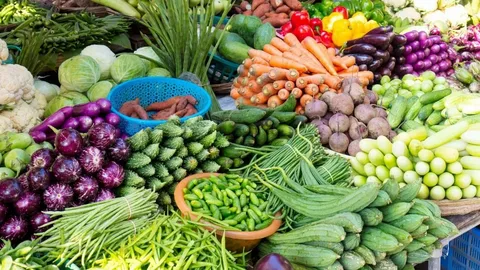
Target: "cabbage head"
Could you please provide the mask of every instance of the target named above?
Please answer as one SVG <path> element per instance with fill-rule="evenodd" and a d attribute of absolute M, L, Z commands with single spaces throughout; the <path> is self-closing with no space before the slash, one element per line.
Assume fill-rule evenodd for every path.
<path fill-rule="evenodd" d="M 114 82 L 110 81 L 100 81 L 93 85 L 87 92 L 87 96 L 90 101 L 95 101 L 101 98 L 106 98 L 111 90 L 116 84 Z"/>
<path fill-rule="evenodd" d="M 115 54 L 105 45 L 89 45 L 81 51 L 80 55 L 90 56 L 99 64 L 101 73 L 100 78 L 102 80 L 108 79 L 110 76 L 110 68 L 116 58 Z"/>
<path fill-rule="evenodd" d="M 73 105 L 88 103 L 89 101 L 87 97 L 81 93 L 73 91 L 69 91 L 71 92 L 67 92 L 61 93 L 62 94 L 56 96 L 48 102 L 44 113 L 44 117 L 47 117 L 54 113 L 60 109 L 67 106 L 75 106 Z"/>
<path fill-rule="evenodd" d="M 161 77 L 172 77 L 170 73 L 167 69 L 161 68 L 154 68 L 150 70 L 149 70 L 147 74 L 147 76 L 152 77 L 158 76 Z"/>
<path fill-rule="evenodd" d="M 61 84 L 66 90 L 70 91 L 85 92 L 100 79 L 100 67 L 98 63 L 90 56 L 79 55 L 68 59 L 61 64 L 59 70 L 59 80 Z"/>
<path fill-rule="evenodd" d="M 134 50 L 134 54 L 141 55 L 150 59 L 154 60 L 158 62 L 161 62 L 160 58 L 158 56 L 152 48 L 148 46 L 139 48 L 135 51 Z M 142 58 L 142 60 L 146 66 L 147 70 L 148 71 L 152 69 L 157 67 L 157 64 L 149 60 Z"/>
<path fill-rule="evenodd" d="M 47 102 L 54 98 L 56 95 L 60 94 L 60 87 L 54 84 L 51 84 L 47 82 L 37 79 L 35 79 L 34 82 L 34 86 L 36 90 L 37 90 L 45 96 Z"/>
<path fill-rule="evenodd" d="M 144 77 L 147 71 L 145 66 L 141 58 L 135 55 L 131 54 L 125 54 L 118 57 L 112 65 L 110 71 L 112 77 L 116 83 L 124 82 L 135 78 Z"/>

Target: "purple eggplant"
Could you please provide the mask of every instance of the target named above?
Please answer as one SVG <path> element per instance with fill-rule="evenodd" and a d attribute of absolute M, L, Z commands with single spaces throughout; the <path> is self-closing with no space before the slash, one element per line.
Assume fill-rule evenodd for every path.
<path fill-rule="evenodd" d="M 408 55 L 408 54 L 412 53 L 412 47 L 410 45 L 406 45 L 405 47 L 405 51 L 404 55 Z"/>
<path fill-rule="evenodd" d="M 386 34 L 393 31 L 393 26 L 387 25 L 388 26 L 384 26 L 378 27 L 373 29 L 366 33 L 369 34 Z"/>
<path fill-rule="evenodd" d="M 405 57 L 401 56 L 397 58 L 397 64 L 403 65 L 403 63 L 404 65 L 406 61 Z"/>
<path fill-rule="evenodd" d="M 98 116 L 94 118 L 93 121 L 93 125 L 95 125 L 105 122 L 104 118 L 100 116 Z"/>
<path fill-rule="evenodd" d="M 414 70 L 418 72 L 423 70 L 425 68 L 424 63 L 422 60 L 417 61 L 414 65 L 413 64 Z"/>
<path fill-rule="evenodd" d="M 37 131 L 30 131 L 29 134 L 33 139 L 35 142 L 36 143 L 41 143 L 47 140 L 47 136 L 45 132 L 36 130 Z"/>
<path fill-rule="evenodd" d="M 8 212 L 8 207 L 2 204 L 0 204 L 0 224 L 4 221 L 7 216 Z"/>
<path fill-rule="evenodd" d="M 22 192 L 22 189 L 20 184 L 17 179 L 13 178 L 8 178 L 0 180 L 0 202 L 3 203 L 13 203 L 17 201 L 20 197 Z"/>
<path fill-rule="evenodd" d="M 74 194 L 73 190 L 69 185 L 63 184 L 54 184 L 47 188 L 43 194 L 43 198 L 44 202 L 48 209 L 58 211 L 64 210 L 65 208 L 69 206 L 73 199 Z"/>
<path fill-rule="evenodd" d="M 73 108 L 73 116 L 87 116 L 94 117 L 99 115 L 100 113 L 101 108 L 100 107 L 97 103 L 93 102 L 90 102 L 88 103 L 76 105 Z"/>
<path fill-rule="evenodd" d="M 93 125 L 93 121 L 91 117 L 89 116 L 85 116 L 85 115 L 83 116 L 79 116 L 78 119 L 79 124 L 78 129 L 80 132 L 84 133 L 88 131 Z"/>
<path fill-rule="evenodd" d="M 437 74 L 440 72 L 440 69 L 438 64 L 433 64 L 430 69 L 432 71 Z"/>
<path fill-rule="evenodd" d="M 387 48 L 387 50 L 391 55 L 393 52 L 393 47 L 390 43 Z"/>
<path fill-rule="evenodd" d="M 425 53 L 422 51 L 417 51 L 415 54 L 417 55 L 417 59 L 419 60 L 423 60 L 425 57 Z"/>
<path fill-rule="evenodd" d="M 405 46 L 400 46 L 402 47 L 398 47 L 394 48 L 394 49 L 392 53 L 393 56 L 398 57 L 403 56 L 405 53 Z"/>
<path fill-rule="evenodd" d="M 428 39 L 431 40 L 432 44 L 438 44 L 442 42 L 442 40 L 440 36 L 435 35 L 433 36 L 432 36 Z"/>
<path fill-rule="evenodd" d="M 109 113 L 111 110 L 111 102 L 108 100 L 104 98 L 99 98 L 95 103 L 100 106 L 100 109 L 101 113 Z"/>
<path fill-rule="evenodd" d="M 439 57 L 435 54 L 431 54 L 426 58 L 432 62 L 432 64 L 436 64 L 439 60 Z"/>
<path fill-rule="evenodd" d="M 96 174 L 98 182 L 104 187 L 107 188 L 114 188 L 119 186 L 122 184 L 124 177 L 124 171 L 123 167 L 118 164 L 118 163 L 111 161 L 107 163 L 106 163 L 104 167 Z"/>
<path fill-rule="evenodd" d="M 347 46 L 351 46 L 357 44 L 370 44 L 374 46 L 379 49 L 383 50 L 387 49 L 390 40 L 389 36 L 388 36 L 384 34 L 367 34 L 361 38 L 353 40 L 351 40 L 347 42 Z"/>
<path fill-rule="evenodd" d="M 387 62 L 390 57 L 390 53 L 387 51 L 378 50 L 372 55 L 374 59 L 379 60 L 381 60 L 383 64 L 383 62 Z"/>
<path fill-rule="evenodd" d="M 427 59 L 423 61 L 424 63 L 424 69 L 428 69 L 432 66 L 432 62 L 428 59 Z"/>
<path fill-rule="evenodd" d="M 414 41 L 409 44 L 412 48 L 412 52 L 415 52 L 419 50 L 420 49 L 420 45 L 418 40 L 416 40 Z"/>
<path fill-rule="evenodd" d="M 90 143 L 90 145 L 94 146 L 102 150 L 104 150 L 114 143 L 117 138 L 115 127 L 113 125 L 106 123 L 101 123 L 101 124 L 93 126 L 88 132 L 88 139 Z"/>
<path fill-rule="evenodd" d="M 406 58 L 406 63 L 408 64 L 412 64 L 412 65 L 416 63 L 418 60 L 418 58 L 416 54 L 414 53 L 407 55 Z"/>
<path fill-rule="evenodd" d="M 109 147 L 107 152 L 110 158 L 115 161 L 122 162 L 127 160 L 130 154 L 130 149 L 128 143 L 123 139 L 118 138 L 110 147 Z"/>
<path fill-rule="evenodd" d="M 4 239 L 16 242 L 22 240 L 28 233 L 28 224 L 22 217 L 16 216 L 12 216 L 4 222 L 0 227 L 0 237 Z"/>
<path fill-rule="evenodd" d="M 28 216 L 33 214 L 39 211 L 42 203 L 42 199 L 41 196 L 35 193 L 31 192 L 24 192 L 20 197 L 14 205 L 14 206 L 16 213 L 22 216 Z"/>
<path fill-rule="evenodd" d="M 23 191 L 29 191 L 30 189 L 29 181 L 28 180 L 27 173 L 22 173 L 17 179 Z"/>
<path fill-rule="evenodd" d="M 451 66 L 447 60 L 444 60 L 442 61 L 438 64 L 440 72 L 441 71 L 447 71 Z"/>
<path fill-rule="evenodd" d="M 365 64 L 361 64 L 360 66 L 359 64 L 359 69 L 360 71 L 364 71 L 368 70 L 368 66 Z"/>
<path fill-rule="evenodd" d="M 98 172 L 103 166 L 104 162 L 104 153 L 99 149 L 93 146 L 90 146 L 83 149 L 78 159 L 79 162 L 84 171 L 90 174 Z"/>
<path fill-rule="evenodd" d="M 441 51 L 445 52 L 446 51 L 447 51 L 449 47 L 448 46 L 445 42 L 443 42 L 439 43 L 439 44 Z"/>
<path fill-rule="evenodd" d="M 67 128 L 77 129 L 79 125 L 79 122 L 77 118 L 73 117 L 72 117 L 68 119 L 67 119 L 62 126 L 62 129 L 69 129 Z"/>
<path fill-rule="evenodd" d="M 50 216 L 47 214 L 40 212 L 33 215 L 30 220 L 30 225 L 33 231 L 33 232 L 37 233 L 38 232 L 44 232 L 47 228 L 49 226 L 43 226 L 46 224 L 50 222 L 51 220 Z"/>
<path fill-rule="evenodd" d="M 97 180 L 90 176 L 83 176 L 74 184 L 73 189 L 76 196 L 81 202 L 90 202 L 96 199 L 98 194 L 99 186 Z"/>
<path fill-rule="evenodd" d="M 47 168 L 39 167 L 34 167 L 36 168 L 31 168 L 27 174 L 28 183 L 29 187 L 32 191 L 40 191 L 44 190 L 49 186 L 51 181 L 51 177 L 50 173 Z"/>
<path fill-rule="evenodd" d="M 98 193 L 97 198 L 96 197 L 95 202 L 98 202 L 111 199 L 114 199 L 115 197 L 114 193 L 111 190 L 107 189 L 100 189 Z"/>
<path fill-rule="evenodd" d="M 407 39 L 404 35 L 398 34 L 397 36 L 396 34 L 393 40 L 393 44 L 395 44 L 395 46 L 402 46 L 406 44 L 407 40 Z"/>
<path fill-rule="evenodd" d="M 370 44 L 362 43 L 364 44 L 356 44 L 348 47 L 344 49 L 343 53 L 346 54 L 355 54 L 357 53 L 362 54 L 366 54 L 371 55 L 375 53 L 376 49 L 376 47 Z"/>
<path fill-rule="evenodd" d="M 365 64 L 369 64 L 373 61 L 373 57 L 369 55 L 363 54 L 352 54 L 349 56 L 351 56 L 355 57 L 357 66 L 358 65 Z"/>
<path fill-rule="evenodd" d="M 63 113 L 65 117 L 65 119 L 67 119 L 71 117 L 73 113 L 73 107 L 71 106 L 68 106 L 64 107 L 58 110 Z"/>
<path fill-rule="evenodd" d="M 59 111 L 57 111 L 48 117 L 40 124 L 34 127 L 29 131 L 31 132 L 38 131 L 45 132 L 45 133 L 50 130 L 51 130 L 49 126 L 51 126 L 55 128 L 60 128 L 63 124 L 65 122 L 66 118 L 63 112 Z"/>
<path fill-rule="evenodd" d="M 116 127 L 120 122 L 120 117 L 116 114 L 112 112 L 110 113 L 108 113 L 105 117 L 105 122 L 106 122 Z"/>
<path fill-rule="evenodd" d="M 81 135 L 77 130 L 71 129 L 62 129 L 56 134 L 55 141 L 55 147 L 60 154 L 67 156 L 74 156 L 78 154 L 81 150 L 83 146 L 83 139 Z"/>
<path fill-rule="evenodd" d="M 382 60 L 381 59 L 377 59 L 372 62 L 372 63 L 368 65 L 368 70 L 373 71 L 371 72 L 375 72 L 382 64 Z"/>
<path fill-rule="evenodd" d="M 408 32 L 404 34 L 405 38 L 406 38 L 407 42 L 412 42 L 416 40 L 417 40 L 417 39 L 419 35 L 418 31 L 414 30 L 409 32 Z"/>
<path fill-rule="evenodd" d="M 286 258 L 280 255 L 275 253 L 271 253 L 271 254 L 266 255 L 259 260 L 255 265 L 253 270 L 294 270 L 293 266 L 290 263 Z"/>
<path fill-rule="evenodd" d="M 82 173 L 82 170 L 79 162 L 75 158 L 71 157 L 59 156 L 55 161 L 52 166 L 52 171 L 53 175 L 58 182 L 63 183 L 72 183 L 78 180 Z"/>
<path fill-rule="evenodd" d="M 428 48 L 427 47 L 424 51 L 425 58 L 426 57 L 427 57 L 431 54 L 431 50 Z"/>

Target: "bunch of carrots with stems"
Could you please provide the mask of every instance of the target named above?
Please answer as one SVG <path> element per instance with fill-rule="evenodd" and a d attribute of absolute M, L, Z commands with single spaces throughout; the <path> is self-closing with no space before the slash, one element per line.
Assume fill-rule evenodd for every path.
<path fill-rule="evenodd" d="M 351 56 L 336 56 L 335 49 L 326 47 L 322 44 L 316 42 L 313 38 L 307 37 L 301 43 L 293 34 L 289 33 L 282 39 L 274 37 L 270 43 L 265 45 L 263 50 L 250 49 L 249 54 L 250 58 L 245 59 L 238 69 L 239 76 L 234 79 L 230 95 L 236 100 L 236 105 L 253 105 L 253 106 L 274 108 L 282 104 L 290 95 L 294 95 L 298 101 L 296 109 L 296 113 L 303 114 L 306 105 L 314 99 L 318 99 L 326 91 L 342 92 L 341 84 L 344 78 L 353 76 L 357 77 L 366 91 L 366 86 L 373 81 L 373 73 L 369 71 L 360 71 L 355 62 L 355 58 Z"/>

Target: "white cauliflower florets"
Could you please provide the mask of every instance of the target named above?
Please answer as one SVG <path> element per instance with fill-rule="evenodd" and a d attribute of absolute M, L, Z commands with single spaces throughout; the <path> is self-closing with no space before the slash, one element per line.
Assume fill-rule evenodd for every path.
<path fill-rule="evenodd" d="M 407 7 L 397 12 L 394 16 L 398 17 L 402 19 L 407 19 L 411 22 L 415 21 L 420 20 L 421 16 L 420 14 L 415 8 L 411 7 Z"/>
<path fill-rule="evenodd" d="M 6 42 L 1 39 L 0 40 L 0 64 L 2 64 L 2 62 L 7 60 L 9 56 L 9 53 L 8 48 Z"/>
<path fill-rule="evenodd" d="M 17 102 L 12 110 L 5 110 L 0 113 L 0 133 L 7 131 L 12 128 L 18 132 L 23 132 L 27 133 L 30 129 L 37 125 L 41 120 L 40 118 L 43 114 L 46 104 L 46 100 L 43 94 L 37 92 L 34 99 L 30 105 L 21 99 Z"/>
<path fill-rule="evenodd" d="M 423 16 L 423 19 L 426 24 L 431 23 L 437 21 L 441 21 L 447 23 L 448 21 L 448 19 L 444 12 L 440 10 L 436 10 L 436 11 L 429 13 Z"/>
<path fill-rule="evenodd" d="M 8 118 L 4 116 L 0 115 L 0 134 L 2 134 L 6 132 L 13 132 L 15 131 L 13 127 L 12 121 Z"/>
<path fill-rule="evenodd" d="M 434 11 L 438 8 L 437 1 L 438 0 L 413 0 L 413 7 L 418 11 L 422 13 L 426 13 Z"/>
<path fill-rule="evenodd" d="M 384 4 L 388 7 L 394 10 L 395 11 L 397 11 L 407 6 L 410 2 L 410 0 L 383 0 Z"/>
<path fill-rule="evenodd" d="M 34 82 L 32 74 L 24 67 L 19 65 L 0 65 L 0 105 L 14 104 L 21 99 L 29 103 L 35 96 L 34 89 Z"/>
<path fill-rule="evenodd" d="M 445 14 L 452 28 L 458 28 L 466 25 L 469 19 L 469 17 L 468 12 L 464 6 L 460 5 L 454 5 L 456 6 L 449 7 L 445 9 Z"/>

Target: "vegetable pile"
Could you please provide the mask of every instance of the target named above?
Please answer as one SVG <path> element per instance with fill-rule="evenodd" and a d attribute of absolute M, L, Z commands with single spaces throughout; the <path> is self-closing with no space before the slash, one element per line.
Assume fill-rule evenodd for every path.
<path fill-rule="evenodd" d="M 229 145 L 228 140 L 221 134 L 216 131 L 217 126 L 213 121 L 205 120 L 200 117 L 194 117 L 187 120 L 181 125 L 178 116 L 171 116 L 166 123 L 158 126 L 153 130 L 143 129 L 128 139 L 132 153 L 125 166 L 126 170 L 124 183 L 116 192 L 121 195 L 126 195 L 139 188 L 144 186 L 160 193 L 158 203 L 167 206 L 171 204 L 172 200 L 170 196 L 173 192 L 178 181 L 193 173 L 210 172 L 217 172 L 222 167 L 232 166 L 226 163 L 220 156 L 220 149 Z"/>
<path fill-rule="evenodd" d="M 302 3 L 298 0 L 252 0 L 250 4 L 249 1 L 242 1 L 238 6 L 234 6 L 235 11 L 240 14 L 248 16 L 255 16 L 261 19 L 263 23 L 269 23 L 275 27 L 279 27 L 288 22 L 291 11 L 298 11 L 302 10 Z"/>
<path fill-rule="evenodd" d="M 474 61 L 469 64 L 469 65 L 464 67 L 458 66 L 455 67 L 454 79 L 449 80 L 451 88 L 458 91 L 462 91 L 468 93 L 476 93 L 480 92 L 480 84 L 478 80 L 478 76 L 480 73 L 480 62 Z"/>
<path fill-rule="evenodd" d="M 31 3 L 27 0 L 23 0 L 17 1 L 9 0 L 7 5 L 0 5 L 1 9 L 0 10 L 0 25 L 4 25 L 15 24 L 20 23 L 37 14 L 44 14 L 46 10 L 42 9 Z"/>
<path fill-rule="evenodd" d="M 58 269 L 52 264 L 48 264 L 39 258 L 34 256 L 38 249 L 38 240 L 34 241 L 27 240 L 22 242 L 14 247 L 10 241 L 4 241 L 1 249 L 0 247 L 1 267 L 7 269 L 11 269 L 15 267 L 22 269 Z"/>
<path fill-rule="evenodd" d="M 155 102 L 149 105 L 145 109 L 140 105 L 140 101 L 138 98 L 131 101 L 125 102 L 119 110 L 123 114 L 127 116 L 144 120 L 148 120 L 150 118 L 154 120 L 167 120 L 170 116 L 175 115 L 179 117 L 184 117 L 192 115 L 198 112 L 194 106 L 197 104 L 197 100 L 193 96 L 187 95 L 189 96 L 179 96 L 173 97 L 165 101 L 161 102 Z M 150 117 L 147 112 L 154 112 Z"/>
<path fill-rule="evenodd" d="M 183 191 L 184 200 L 192 212 L 213 217 L 217 223 L 243 231 L 254 231 L 263 229 L 267 227 L 272 223 L 273 219 L 263 211 L 269 203 L 265 201 L 262 193 L 256 194 L 254 191 L 257 186 L 254 182 L 236 175 L 226 174 L 227 175 L 213 176 L 206 178 L 193 179 L 189 182 L 186 190 Z"/>
<path fill-rule="evenodd" d="M 457 49 L 459 53 L 460 59 L 463 62 L 473 60 L 480 60 L 480 30 L 478 25 L 471 25 L 466 30 L 452 36 L 449 41 Z"/>

